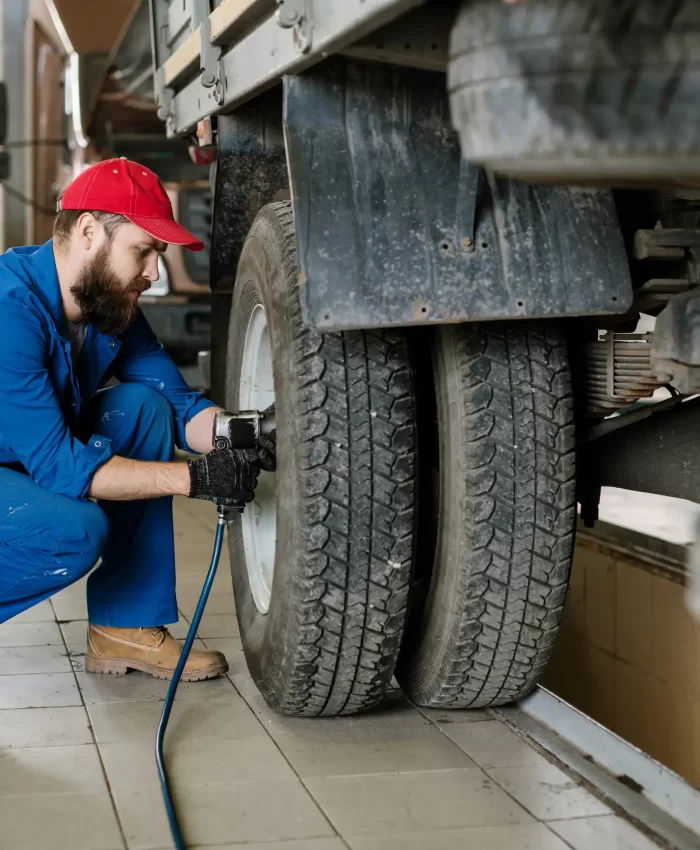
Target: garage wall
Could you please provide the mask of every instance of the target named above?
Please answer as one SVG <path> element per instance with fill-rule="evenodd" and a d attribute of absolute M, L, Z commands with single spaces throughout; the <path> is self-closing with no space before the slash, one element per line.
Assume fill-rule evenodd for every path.
<path fill-rule="evenodd" d="M 700 625 L 689 613 L 685 605 L 681 555 L 676 566 L 671 559 L 629 555 L 630 543 L 619 546 L 587 534 L 579 534 L 570 590 L 566 603 L 563 625 L 551 665 L 542 684 L 613 731 L 645 751 L 700 788 Z"/>
<path fill-rule="evenodd" d="M 0 72 L 8 87 L 8 141 L 23 141 L 32 139 L 37 131 L 34 84 L 36 79 L 37 31 L 45 44 L 53 46 L 60 52 L 62 47 L 44 0 L 0 0 L 0 17 L 2 53 Z M 35 237 L 35 214 L 30 206 L 9 195 L 0 187 L 0 252 L 16 245 L 31 244 Z M 34 179 L 36 150 L 29 147 L 12 149 L 11 154 L 11 174 L 7 184 L 32 200 L 37 189 Z M 52 95 L 60 99 L 60 80 L 51 73 Z M 42 177 L 42 188 L 49 178 Z M 45 101 L 50 97 L 44 92 Z"/>
<path fill-rule="evenodd" d="M 31 123 L 27 128 L 28 137 L 35 139 L 57 139 L 63 136 L 63 109 L 64 91 L 62 80 L 64 63 L 63 52 L 42 23 L 34 19 L 29 22 L 31 47 L 27 52 L 27 57 L 31 64 L 29 74 L 31 108 L 28 112 Z M 55 213 L 56 189 L 60 148 L 49 145 L 41 145 L 31 149 L 28 159 L 28 181 L 32 187 L 31 196 L 37 203 L 37 207 L 27 209 L 27 225 L 28 241 L 39 244 L 51 238 Z"/>
<path fill-rule="evenodd" d="M 27 0 L 0 0 L 2 8 L 3 77 L 7 85 L 8 117 L 8 141 L 24 139 L 25 92 L 24 59 L 24 36 L 27 13 Z M 15 245 L 25 244 L 26 229 L 25 225 L 26 207 L 22 202 L 2 191 L 3 218 L 2 247 L 3 251 Z M 25 167 L 26 148 L 11 151 L 11 174 L 6 184 L 20 192 L 27 194 Z"/>
<path fill-rule="evenodd" d="M 62 70 L 64 50 L 47 7 L 45 0 L 28 0 L 28 12 L 24 35 L 25 45 L 25 138 L 56 138 L 62 135 L 61 119 L 63 100 Z M 53 185 L 56 181 L 59 162 L 59 149 L 54 147 L 37 147 L 28 150 L 25 167 L 27 194 L 45 209 L 53 209 Z M 25 211 L 26 240 L 30 244 L 40 243 L 51 237 L 54 216 L 26 206 Z"/>

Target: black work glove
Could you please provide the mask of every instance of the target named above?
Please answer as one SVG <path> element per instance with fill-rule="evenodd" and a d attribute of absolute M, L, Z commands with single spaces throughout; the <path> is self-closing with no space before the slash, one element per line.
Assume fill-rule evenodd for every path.
<path fill-rule="evenodd" d="M 223 502 L 247 504 L 253 500 L 259 474 L 260 466 L 254 456 L 256 452 L 225 449 L 217 449 L 200 458 L 187 462 L 190 475 L 190 488 L 189 497 Z"/>
<path fill-rule="evenodd" d="M 256 461 L 260 466 L 262 470 L 269 471 L 276 471 L 276 428 L 268 435 L 259 437 L 259 447 L 255 453 L 256 457 Z"/>
<path fill-rule="evenodd" d="M 259 437 L 258 448 L 254 450 L 250 449 L 244 450 L 236 450 L 238 454 L 244 458 L 247 462 L 257 466 L 262 470 L 270 472 L 276 470 L 276 430 L 267 435 Z"/>
<path fill-rule="evenodd" d="M 258 462 L 263 470 L 268 471 L 276 471 L 276 453 L 277 449 L 276 442 L 276 427 L 270 434 L 259 438 L 259 445 L 256 453 Z M 275 414 L 275 404 L 273 403 L 264 411 L 264 415 Z"/>

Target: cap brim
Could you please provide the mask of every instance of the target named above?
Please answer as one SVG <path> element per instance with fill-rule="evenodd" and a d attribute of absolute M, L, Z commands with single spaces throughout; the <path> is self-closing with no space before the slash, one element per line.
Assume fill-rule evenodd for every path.
<path fill-rule="evenodd" d="M 201 251 L 205 247 L 204 243 L 185 228 L 174 220 L 142 216 L 126 216 L 131 222 L 156 239 L 166 243 L 181 246 L 193 251 Z"/>

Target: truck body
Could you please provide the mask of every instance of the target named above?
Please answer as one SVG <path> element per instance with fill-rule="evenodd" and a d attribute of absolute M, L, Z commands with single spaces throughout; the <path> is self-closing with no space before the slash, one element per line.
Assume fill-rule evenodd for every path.
<path fill-rule="evenodd" d="M 165 134 L 216 153 L 211 175 L 212 389 L 218 401 L 238 410 L 276 406 L 281 461 L 276 478 L 264 478 L 255 505 L 231 530 L 232 569 L 242 640 L 252 675 L 271 706 L 290 714 L 347 714 L 377 703 L 393 674 L 419 704 L 457 708 L 506 704 L 534 688 L 551 654 L 568 585 L 577 509 L 586 524 L 594 524 L 602 485 L 698 500 L 699 344 L 694 330 L 698 301 L 700 114 L 695 67 L 680 60 L 700 40 L 698 2 L 608 4 L 594 0 L 428 2 L 405 0 L 149 0 L 155 94 Z"/>

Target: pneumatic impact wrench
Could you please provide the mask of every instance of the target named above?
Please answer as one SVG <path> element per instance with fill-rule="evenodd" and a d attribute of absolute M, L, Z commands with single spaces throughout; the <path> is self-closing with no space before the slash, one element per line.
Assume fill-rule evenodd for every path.
<path fill-rule="evenodd" d="M 179 826 L 165 767 L 163 753 L 164 738 L 177 689 L 199 627 L 218 566 L 222 548 L 224 531 L 229 521 L 231 511 L 243 513 L 245 504 L 217 504 L 218 518 L 213 554 L 203 589 L 167 693 L 156 737 L 156 760 L 164 802 L 176 850 L 186 850 Z M 263 412 L 249 411 L 235 413 L 220 411 L 215 416 L 213 440 L 214 449 L 225 449 L 256 450 L 259 446 L 260 436 L 270 436 L 276 428 L 274 406 Z"/>

